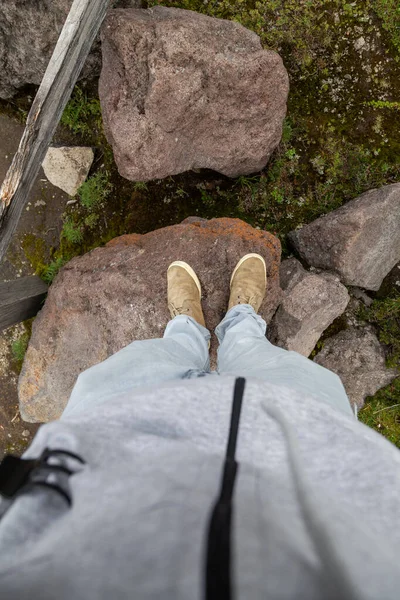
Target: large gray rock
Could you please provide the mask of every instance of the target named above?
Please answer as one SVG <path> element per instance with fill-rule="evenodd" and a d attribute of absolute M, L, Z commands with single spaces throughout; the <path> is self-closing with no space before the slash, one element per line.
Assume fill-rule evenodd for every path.
<path fill-rule="evenodd" d="M 349 301 L 349 295 L 346 288 L 339 282 L 338 278 L 328 273 L 316 274 L 307 272 L 296 259 L 292 258 L 281 263 L 280 271 L 281 285 L 284 291 L 283 300 L 269 327 L 268 336 L 273 343 L 288 350 L 293 350 L 305 356 L 309 356 L 324 330 L 339 316 L 344 312 Z"/>
<path fill-rule="evenodd" d="M 231 177 L 255 172 L 263 168 L 280 140 L 288 92 L 288 76 L 281 59 L 275 52 L 263 50 L 258 36 L 235 22 L 212 18 L 195 12 L 158 6 L 148 10 L 110 10 L 102 28 L 103 66 L 99 84 L 99 90 L 106 135 L 113 149 L 120 174 L 130 180 L 148 180 L 165 177 L 195 168 L 210 168 Z"/>
<path fill-rule="evenodd" d="M 21 87 L 28 84 L 40 84 L 73 0 L 1 0 L 0 14 L 0 98 L 9 98 L 16 94 Z M 99 75 L 101 63 L 101 55 L 99 39 L 97 39 L 78 79 L 88 79 Z M 110 1 L 110 6 L 139 6 L 140 2 L 134 0 L 117 2 Z"/>
<path fill-rule="evenodd" d="M 362 407 L 366 397 L 374 394 L 381 388 L 389 384 L 400 372 L 394 369 L 388 369 L 385 365 L 385 353 L 375 334 L 368 329 L 349 328 L 326 340 L 323 348 L 315 358 L 315 362 L 336 373 L 341 379 L 352 404 L 357 404 L 358 408 Z"/>
<path fill-rule="evenodd" d="M 94 159 L 94 153 L 92 147 L 68 147 L 63 146 L 59 147 L 49 147 L 42 165 L 45 174 L 47 178 L 51 183 L 64 191 L 71 196 L 75 195 L 80 187 L 86 179 Z"/>
<path fill-rule="evenodd" d="M 239 258 L 248 252 L 258 252 L 265 258 L 268 272 L 268 292 L 260 310 L 263 317 L 269 321 L 280 299 L 279 275 L 280 243 L 272 234 L 254 229 L 249 225 L 237 219 L 192 220 L 143 235 L 133 234 L 116 238 L 108 244 L 70 262 L 62 269 L 50 288 L 44 307 L 33 323 L 32 335 L 25 358 L 19 382 L 19 396 L 21 415 L 25 421 L 46 421 L 58 418 L 66 404 L 75 381 L 80 372 L 105 359 L 134 340 L 161 337 L 168 321 L 166 273 L 168 265 L 175 260 L 186 260 L 196 270 L 203 287 L 203 308 L 208 328 L 214 329 L 225 313 L 228 305 L 230 274 Z"/>
<path fill-rule="evenodd" d="M 372 290 L 378 290 L 384 278 L 400 258 L 400 184 L 395 184 L 372 190 L 349 202 L 344 206 L 289 234 L 289 238 L 300 255 L 309 265 L 336 271 L 344 283 Z"/>

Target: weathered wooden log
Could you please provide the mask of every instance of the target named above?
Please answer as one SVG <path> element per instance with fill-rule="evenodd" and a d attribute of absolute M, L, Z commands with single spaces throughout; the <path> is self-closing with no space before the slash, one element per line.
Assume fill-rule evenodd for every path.
<path fill-rule="evenodd" d="M 23 209 L 28 200 L 29 195 L 63 111 L 107 11 L 109 0 L 74 0 L 42 81 L 31 108 L 20 144 L 0 190 L 0 261 L 4 257 L 13 234 L 16 229 Z"/>
<path fill-rule="evenodd" d="M 0 283 L 0 331 L 10 326 L 35 316 L 40 309 L 47 293 L 48 287 L 39 277 L 34 276 L 17 279 L 9 282 Z"/>

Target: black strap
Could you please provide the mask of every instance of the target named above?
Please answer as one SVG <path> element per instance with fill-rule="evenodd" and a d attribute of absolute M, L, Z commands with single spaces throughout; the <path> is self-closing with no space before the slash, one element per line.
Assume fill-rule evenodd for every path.
<path fill-rule="evenodd" d="M 11 455 L 7 455 L 0 464 L 0 495 L 9 500 L 14 499 L 18 494 L 27 492 L 35 486 L 40 486 L 49 488 L 57 492 L 65 498 L 70 506 L 72 502 L 72 498 L 68 483 L 68 478 L 75 472 L 63 464 L 52 464 L 47 461 L 54 457 L 66 456 L 84 464 L 85 461 L 78 455 L 67 450 L 59 449 L 51 449 L 45 448 L 39 458 L 33 459 L 25 459 L 17 457 Z M 51 482 L 47 476 L 50 474 L 55 476 Z"/>
<path fill-rule="evenodd" d="M 208 533 L 206 564 L 205 600 L 230 600 L 232 596 L 231 583 L 231 534 L 232 508 L 232 499 L 238 464 L 235 459 L 239 425 L 245 382 L 244 378 L 236 378 L 232 406 L 230 427 L 220 493 L 211 515 Z"/>
<path fill-rule="evenodd" d="M 237 378 L 235 382 L 234 394 L 232 406 L 231 418 L 229 435 L 226 455 L 226 459 L 236 460 L 235 459 L 238 432 L 241 410 L 245 384 L 245 378 Z"/>

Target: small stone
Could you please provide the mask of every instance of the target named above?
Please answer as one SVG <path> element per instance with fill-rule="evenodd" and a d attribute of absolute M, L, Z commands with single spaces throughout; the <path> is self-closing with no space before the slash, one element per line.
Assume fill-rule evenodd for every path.
<path fill-rule="evenodd" d="M 351 287 L 353 288 L 350 288 L 351 293 L 354 297 L 355 298 L 362 301 L 367 307 L 371 306 L 373 302 L 373 299 L 361 289 L 356 287 Z"/>
<path fill-rule="evenodd" d="M 25 437 L 25 438 L 30 436 L 30 434 L 29 430 L 25 430 L 22 432 L 22 436 Z"/>
<path fill-rule="evenodd" d="M 88 147 L 50 147 L 48 150 L 42 165 L 45 175 L 52 184 L 61 189 L 71 196 L 75 195 L 80 187 L 86 179 L 94 158 L 94 153 L 92 148 Z"/>
<path fill-rule="evenodd" d="M 361 37 L 356 40 L 355 39 L 354 46 L 355 50 L 359 51 L 360 50 L 365 47 L 366 43 L 364 37 Z"/>

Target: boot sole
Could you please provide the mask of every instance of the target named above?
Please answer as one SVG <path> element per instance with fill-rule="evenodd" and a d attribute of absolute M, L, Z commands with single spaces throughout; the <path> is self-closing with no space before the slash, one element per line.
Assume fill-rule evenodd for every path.
<path fill-rule="evenodd" d="M 183 261 L 175 261 L 169 265 L 167 272 L 174 266 L 180 267 L 182 268 L 191 276 L 195 283 L 198 289 L 200 296 L 200 300 L 202 296 L 201 284 L 195 272 L 190 266 L 189 264 Z"/>
<path fill-rule="evenodd" d="M 264 265 L 265 281 L 267 281 L 267 272 L 265 260 L 264 261 L 263 257 L 258 254 L 254 253 L 250 253 L 241 258 L 239 262 L 237 264 L 232 274 L 230 282 L 230 287 L 232 284 L 232 282 L 235 275 L 237 271 L 240 267 L 247 259 L 252 258 L 257 258 L 262 261 L 263 265 Z"/>

